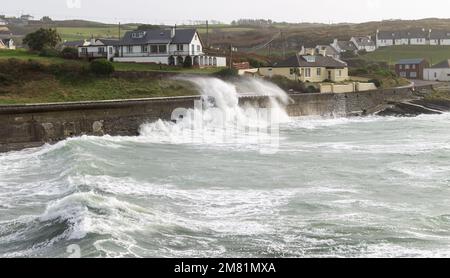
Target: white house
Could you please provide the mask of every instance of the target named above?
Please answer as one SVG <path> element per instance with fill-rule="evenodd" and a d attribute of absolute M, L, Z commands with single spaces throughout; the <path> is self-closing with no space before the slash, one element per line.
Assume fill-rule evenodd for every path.
<path fill-rule="evenodd" d="M 374 52 L 376 49 L 376 45 L 375 43 L 370 36 L 367 36 L 363 37 L 353 37 L 349 40 L 356 46 L 359 51 Z"/>
<path fill-rule="evenodd" d="M 430 45 L 450 45 L 450 31 L 440 30 L 431 30 L 430 33 Z"/>
<path fill-rule="evenodd" d="M 113 61 L 120 62 L 153 63 L 172 65 L 181 65 L 185 63 L 186 59 L 190 59 L 193 66 L 204 67 L 226 67 L 226 58 L 208 55 L 203 52 L 203 43 L 196 29 L 181 29 L 173 28 L 169 29 L 128 31 L 119 42 L 117 46 L 117 52 Z"/>
<path fill-rule="evenodd" d="M 12 50 L 16 49 L 16 47 L 14 43 L 13 39 L 9 38 L 10 39 L 0 39 L 0 49 L 8 49 Z"/>
<path fill-rule="evenodd" d="M 430 31 L 423 29 L 418 30 L 398 31 L 391 32 L 393 31 L 381 31 L 377 30 L 376 37 L 376 48 L 396 45 L 426 45 L 430 44 Z"/>
<path fill-rule="evenodd" d="M 446 60 L 429 68 L 425 68 L 424 71 L 424 78 L 425 80 L 436 81 L 443 81 L 450 82 L 450 60 Z"/>
<path fill-rule="evenodd" d="M 118 40 L 104 39 L 91 39 L 90 41 L 86 41 L 81 44 L 78 44 L 78 54 L 80 58 L 94 59 L 97 58 L 104 58 L 110 60 L 118 54 L 118 46 L 119 42 Z M 66 46 L 70 47 L 70 42 Z M 74 45 L 78 42 L 73 42 Z"/>
<path fill-rule="evenodd" d="M 0 26 L 2 27 L 7 25 L 7 21 L 4 19 L 0 18 Z"/>
<path fill-rule="evenodd" d="M 331 45 L 336 51 L 340 53 L 351 52 L 355 53 L 359 50 L 358 49 L 355 44 L 351 41 L 340 41 L 337 39 L 335 39 Z"/>

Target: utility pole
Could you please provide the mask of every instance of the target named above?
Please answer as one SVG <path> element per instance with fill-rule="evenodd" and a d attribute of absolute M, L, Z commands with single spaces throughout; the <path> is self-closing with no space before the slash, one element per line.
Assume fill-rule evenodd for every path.
<path fill-rule="evenodd" d="M 230 63 L 229 65 L 231 70 L 233 67 L 233 47 L 231 43 L 230 45 Z"/>
<path fill-rule="evenodd" d="M 121 37 L 121 22 L 119 22 L 118 29 L 118 34 L 119 36 L 118 38 L 120 41 Z"/>
<path fill-rule="evenodd" d="M 209 49 L 209 23 L 207 19 L 206 21 L 206 33 L 207 31 L 206 38 L 206 45 Z"/>
<path fill-rule="evenodd" d="M 281 39 L 282 43 L 283 59 L 287 58 L 286 57 L 286 52 L 285 41 L 283 31 L 281 31 Z"/>

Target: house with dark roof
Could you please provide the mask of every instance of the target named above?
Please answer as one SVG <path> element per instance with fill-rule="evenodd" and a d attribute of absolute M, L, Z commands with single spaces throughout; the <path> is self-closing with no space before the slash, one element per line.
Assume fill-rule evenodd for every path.
<path fill-rule="evenodd" d="M 9 49 L 13 50 L 17 48 L 16 47 L 12 38 L 9 38 L 5 39 L 0 39 L 0 49 Z"/>
<path fill-rule="evenodd" d="M 337 52 L 342 53 L 348 52 L 352 52 L 356 54 L 358 50 L 357 46 L 351 41 L 340 41 L 337 39 L 335 39 L 331 45 Z"/>
<path fill-rule="evenodd" d="M 89 41 L 85 41 L 79 42 L 81 41 L 68 42 L 64 43 L 64 47 L 78 47 L 78 56 L 81 58 L 93 59 L 100 58 L 105 58 L 111 60 L 119 54 L 119 40 L 109 39 L 92 39 Z"/>
<path fill-rule="evenodd" d="M 382 47 L 398 45 L 427 45 L 431 42 L 429 41 L 430 35 L 430 30 L 420 29 L 411 29 L 413 30 L 393 31 L 381 31 L 377 30 L 376 37 L 376 44 L 377 48 Z"/>
<path fill-rule="evenodd" d="M 424 73 L 424 78 L 425 80 L 436 81 L 441 81 L 450 82 L 450 59 L 443 61 L 431 67 L 425 68 Z"/>
<path fill-rule="evenodd" d="M 340 59 L 340 53 L 330 45 L 317 45 L 316 48 L 316 54 L 320 54 L 319 55 L 332 57 L 336 59 Z"/>
<path fill-rule="evenodd" d="M 446 30 L 431 30 L 430 33 L 430 45 L 450 45 L 450 31 Z"/>
<path fill-rule="evenodd" d="M 206 55 L 203 50 L 204 45 L 196 29 L 182 29 L 172 28 L 170 29 L 148 30 L 139 30 L 127 32 L 117 45 L 117 53 L 114 58 L 114 61 L 119 62 L 152 63 L 172 65 L 183 65 L 187 58 L 193 66 L 204 67 L 226 67 L 226 58 Z"/>
<path fill-rule="evenodd" d="M 401 77 L 410 79 L 414 79 L 423 80 L 424 78 L 424 69 L 428 67 L 429 67 L 429 63 L 426 59 L 420 58 L 416 59 L 406 59 L 398 61 L 395 66 L 395 70 L 397 74 Z"/>
<path fill-rule="evenodd" d="M 297 55 L 287 58 L 287 59 L 273 64 L 269 67 L 265 67 L 259 68 L 259 74 L 266 77 L 283 76 L 289 79 L 304 82 L 323 82 L 327 80 L 338 82 L 344 81 L 348 79 L 348 67 L 346 63 L 342 61 L 329 56 L 313 55 Z"/>
<path fill-rule="evenodd" d="M 376 43 L 372 39 L 370 36 L 364 36 L 362 37 L 352 37 L 350 40 L 356 47 L 358 50 L 359 51 L 374 52 L 376 49 Z"/>

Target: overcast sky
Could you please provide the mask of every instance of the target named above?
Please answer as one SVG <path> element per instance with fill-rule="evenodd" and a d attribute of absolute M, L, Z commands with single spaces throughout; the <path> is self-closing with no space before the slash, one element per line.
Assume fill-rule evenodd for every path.
<path fill-rule="evenodd" d="M 25 13 L 31 14 L 39 18 L 47 14 L 56 19 L 81 19 L 96 20 L 106 22 L 132 22 L 178 24 L 186 23 L 190 20 L 216 20 L 227 22 L 241 18 L 258 18 L 271 19 L 276 21 L 337 23 L 342 22 L 361 22 L 385 19 L 418 19 L 431 17 L 450 18 L 450 1 L 446 0 L 325 0 L 318 1 L 310 0 L 220 0 L 171 0 L 167 1 L 155 0 L 28 0 L 1 0 L 0 13 L 15 16 Z"/>

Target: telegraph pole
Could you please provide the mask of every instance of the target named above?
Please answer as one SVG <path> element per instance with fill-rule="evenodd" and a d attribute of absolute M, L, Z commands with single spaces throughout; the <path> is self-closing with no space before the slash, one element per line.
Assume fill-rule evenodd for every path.
<path fill-rule="evenodd" d="M 210 21 L 206 20 L 206 33 L 207 31 L 206 38 L 206 45 L 209 49 L 209 22 Z"/>
<path fill-rule="evenodd" d="M 119 36 L 118 38 L 120 41 L 121 37 L 121 22 L 119 22 L 118 29 L 118 34 Z"/>
<path fill-rule="evenodd" d="M 229 65 L 231 70 L 233 67 L 233 47 L 231 43 L 230 45 L 230 63 Z"/>

